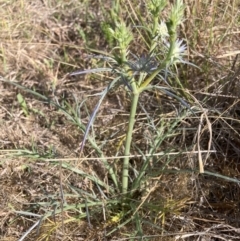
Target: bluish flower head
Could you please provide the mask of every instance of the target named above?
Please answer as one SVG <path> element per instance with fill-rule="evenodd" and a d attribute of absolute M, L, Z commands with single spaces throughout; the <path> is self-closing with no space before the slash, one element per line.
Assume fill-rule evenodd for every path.
<path fill-rule="evenodd" d="M 155 58 L 150 56 L 143 55 L 140 57 L 134 56 L 136 60 L 134 61 L 129 61 L 126 63 L 130 68 L 133 71 L 137 73 L 143 72 L 147 73 L 151 73 L 153 71 L 158 67 L 158 63 Z"/>

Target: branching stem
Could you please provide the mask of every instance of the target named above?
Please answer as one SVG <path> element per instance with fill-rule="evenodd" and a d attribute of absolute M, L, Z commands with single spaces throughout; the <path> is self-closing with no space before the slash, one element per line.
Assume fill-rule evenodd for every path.
<path fill-rule="evenodd" d="M 134 126 L 136 113 L 139 96 L 139 94 L 138 92 L 134 92 L 132 96 L 132 101 L 130 114 L 128 128 L 126 136 L 125 149 L 124 155 L 125 157 L 123 163 L 122 182 L 122 193 L 125 194 L 127 193 L 128 189 L 128 183 L 129 177 L 128 179 L 129 167 L 129 158 L 131 145 L 133 132 L 133 128 Z"/>

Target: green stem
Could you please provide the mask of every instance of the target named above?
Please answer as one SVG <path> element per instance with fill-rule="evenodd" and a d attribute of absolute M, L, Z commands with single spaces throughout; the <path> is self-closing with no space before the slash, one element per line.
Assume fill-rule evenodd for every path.
<path fill-rule="evenodd" d="M 130 150 L 131 146 L 133 130 L 134 125 L 138 101 L 139 97 L 139 93 L 138 92 L 134 92 L 132 98 L 131 110 L 130 114 L 128 127 L 125 145 L 125 150 L 124 155 L 125 157 L 123 163 L 122 182 L 122 193 L 125 194 L 127 193 L 128 189 L 128 183 L 129 161 Z"/>

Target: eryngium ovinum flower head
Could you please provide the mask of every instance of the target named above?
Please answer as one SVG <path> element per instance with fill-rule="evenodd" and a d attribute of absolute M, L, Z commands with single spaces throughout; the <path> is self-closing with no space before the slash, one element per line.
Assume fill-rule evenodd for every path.
<path fill-rule="evenodd" d="M 167 1 L 165 0 L 149 0 L 151 1 L 147 1 L 147 7 L 149 12 L 154 16 L 158 16 L 160 12 L 164 9 L 167 3 Z"/>
<path fill-rule="evenodd" d="M 162 20 L 160 24 L 158 24 L 157 33 L 156 37 L 155 35 L 154 41 L 158 41 L 160 38 L 165 44 L 167 40 L 167 39 L 169 36 L 168 29 L 166 23 L 163 21 Z"/>
<path fill-rule="evenodd" d="M 140 56 L 142 57 L 137 57 L 137 56 L 131 53 L 132 56 L 134 57 L 135 61 L 129 61 L 126 63 L 130 68 L 130 70 L 135 72 L 134 75 L 139 74 L 141 72 L 150 73 L 155 70 L 158 66 L 158 63 L 154 56 L 144 55 Z"/>
<path fill-rule="evenodd" d="M 186 44 L 183 43 L 183 40 L 181 40 L 177 39 L 174 43 L 172 47 L 171 56 L 169 56 L 169 61 L 168 65 L 174 65 L 178 63 L 188 63 L 182 59 L 186 55 L 186 51 L 187 47 Z M 164 43 L 166 44 L 167 48 L 170 48 L 170 44 L 168 42 Z"/>

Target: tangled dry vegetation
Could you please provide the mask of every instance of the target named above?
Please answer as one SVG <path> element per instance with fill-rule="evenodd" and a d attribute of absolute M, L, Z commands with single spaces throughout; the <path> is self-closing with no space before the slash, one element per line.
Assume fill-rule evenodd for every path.
<path fill-rule="evenodd" d="M 91 53 L 90 48 L 108 52 L 110 48 L 104 39 L 100 24 L 104 20 L 103 9 L 110 9 L 110 1 L 53 1 L 0 1 L 0 91 L 0 130 L 0 146 L 1 150 L 0 173 L 0 240 L 18 240 L 37 221 L 37 216 L 27 216 L 22 212 L 29 212 L 38 215 L 51 214 L 35 229 L 27 235 L 26 240 L 127 240 L 127 234 L 132 234 L 135 227 L 130 225 L 121 227 L 105 239 L 105 234 L 117 224 L 106 220 L 102 213 L 103 207 L 92 212 L 90 220 L 78 218 L 82 214 L 73 209 L 56 212 L 55 202 L 64 200 L 70 205 L 81 203 L 84 199 L 77 190 L 83 190 L 87 193 L 100 192 L 94 181 L 80 175 L 76 170 L 82 170 L 86 173 L 95 173 L 103 182 L 108 183 L 107 172 L 94 151 L 87 144 L 79 160 L 79 148 L 83 135 L 78 126 L 58 108 L 30 92 L 8 83 L 4 80 L 13 81 L 62 105 L 73 116 L 77 115 L 81 106 L 81 119 L 86 125 L 98 98 L 95 94 L 100 92 L 110 80 L 98 75 L 93 78 L 86 76 L 70 77 L 69 73 L 77 69 L 85 69 L 96 66 L 98 60 L 85 57 Z M 194 1 L 186 0 L 186 18 L 181 31 L 182 36 L 188 40 L 188 60 L 202 69 L 185 66 L 180 69 L 180 78 L 187 93 L 193 97 L 195 101 L 192 105 L 201 106 L 205 114 L 184 118 L 174 131 L 162 144 L 159 151 L 167 150 L 184 153 L 161 159 L 153 169 L 167 166 L 161 176 L 153 176 L 145 190 L 136 194 L 136 198 L 148 204 L 142 211 L 148 217 L 155 215 L 155 227 L 147 224 L 143 225 L 144 235 L 151 240 L 240 240 L 240 183 L 240 106 L 239 102 L 240 94 L 240 27 L 240 2 L 236 0 L 200 0 Z M 94 134 L 99 144 L 107 140 L 104 151 L 107 157 L 114 157 L 117 152 L 122 153 L 122 141 L 130 106 L 128 98 L 121 89 L 115 94 L 109 93 L 97 116 L 94 126 Z M 143 150 L 150 140 L 152 134 L 148 127 L 148 118 L 146 112 L 152 117 L 156 126 L 163 126 L 165 131 L 181 107 L 178 102 L 155 93 L 142 95 L 134 136 L 134 143 Z M 188 152 L 190 146 L 192 151 L 208 150 L 209 142 L 214 153 L 202 155 L 205 173 L 198 174 L 198 156 Z M 141 164 L 141 158 L 136 156 L 131 159 L 131 164 L 136 167 Z M 136 41 L 136 48 L 130 50 L 140 56 L 143 51 Z M 142 8 L 144 4 L 131 5 L 131 1 L 125 0 L 125 6 Z M 75 169 L 60 167 L 63 161 L 70 164 Z M 138 149 L 133 147 L 133 155 L 139 154 Z M 116 160 L 116 170 L 120 163 Z M 151 206 L 151 211 L 145 210 Z M 80 106 L 85 97 L 86 101 Z"/>

